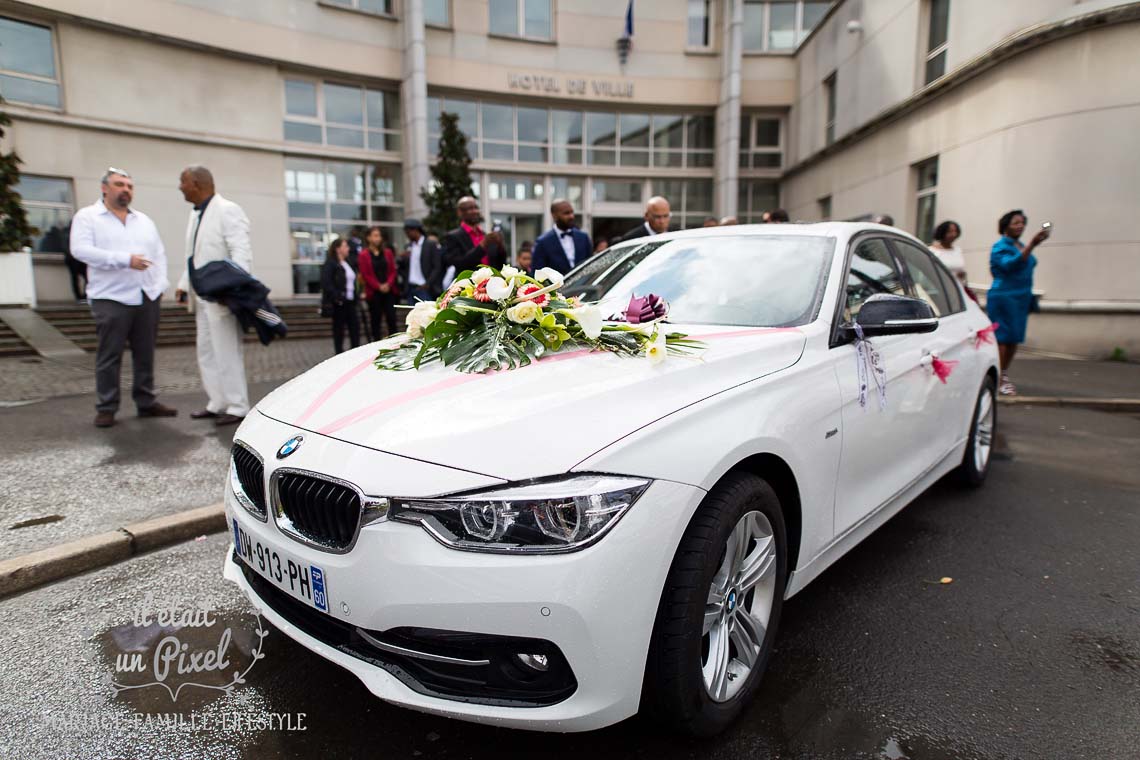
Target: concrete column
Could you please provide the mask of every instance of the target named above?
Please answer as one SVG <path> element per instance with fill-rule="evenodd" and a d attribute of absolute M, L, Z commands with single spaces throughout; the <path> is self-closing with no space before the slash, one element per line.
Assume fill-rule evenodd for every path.
<path fill-rule="evenodd" d="M 743 0 L 722 0 L 721 88 L 716 115 L 716 137 L 714 211 L 719 216 L 735 216 L 738 212 L 738 195 L 741 99 Z"/>
<path fill-rule="evenodd" d="M 428 140 L 425 33 L 422 0 L 404 0 L 402 4 L 403 15 L 402 22 L 404 36 L 403 63 L 403 82 L 401 86 L 401 108 L 403 128 L 403 156 L 404 202 L 406 215 L 421 218 L 427 213 L 426 205 L 420 196 L 420 191 L 430 180 Z"/>

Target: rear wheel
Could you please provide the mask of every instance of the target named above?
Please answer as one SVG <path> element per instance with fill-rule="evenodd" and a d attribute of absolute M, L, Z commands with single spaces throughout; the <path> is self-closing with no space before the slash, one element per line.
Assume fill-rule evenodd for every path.
<path fill-rule="evenodd" d="M 787 578 L 787 547 L 784 521 L 777 495 L 766 481 L 751 474 L 731 473 L 709 493 L 686 530 L 672 564 L 662 596 L 650 647 L 642 704 L 670 729 L 706 737 L 722 731 L 744 708 L 759 686 L 776 634 Z"/>
<path fill-rule="evenodd" d="M 982 486 L 988 473 L 996 428 L 995 382 L 992 376 L 987 376 L 979 392 L 975 406 L 966 448 L 962 462 L 958 469 L 959 479 L 966 485 L 973 487 Z"/>

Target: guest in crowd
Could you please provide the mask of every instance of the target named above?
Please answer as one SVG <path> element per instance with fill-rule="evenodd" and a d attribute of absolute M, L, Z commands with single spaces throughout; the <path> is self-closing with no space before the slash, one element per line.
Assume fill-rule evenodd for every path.
<path fill-rule="evenodd" d="M 603 238 L 597 240 L 595 244 L 593 254 L 596 255 L 607 250 L 610 245 L 609 241 Z"/>
<path fill-rule="evenodd" d="M 711 227 L 717 227 L 720 223 L 716 217 L 710 217 L 706 217 L 701 226 L 704 228 Z"/>
<path fill-rule="evenodd" d="M 533 262 L 533 249 L 526 247 L 522 247 L 519 252 L 517 258 L 517 268 L 527 273 L 528 275 L 533 276 L 534 269 Z"/>
<path fill-rule="evenodd" d="M 453 266 L 457 275 L 465 270 L 473 270 L 482 265 L 490 265 L 501 258 L 505 262 L 506 256 L 502 233 L 496 229 L 486 234 L 480 226 L 483 220 L 478 203 L 472 196 L 465 196 L 458 201 L 457 210 L 460 220 L 460 226 L 448 232 L 443 238 L 442 255 L 444 267 Z"/>
<path fill-rule="evenodd" d="M 872 218 L 872 223 L 888 226 L 894 226 L 894 221 L 892 216 L 888 214 L 879 214 Z"/>
<path fill-rule="evenodd" d="M 767 223 L 787 223 L 791 220 L 787 211 L 781 208 L 777 208 L 768 212 L 768 218 Z"/>
<path fill-rule="evenodd" d="M 1002 376 L 998 392 L 1003 395 L 1016 395 L 1016 389 L 1007 374 L 1019 344 L 1024 343 L 1028 316 L 1035 307 L 1032 291 L 1034 269 L 1038 261 L 1032 251 L 1049 237 L 1049 231 L 1044 228 L 1037 232 L 1026 246 L 1019 241 L 1027 226 L 1027 217 L 1022 210 L 1012 210 L 1003 215 L 998 222 L 999 240 L 991 247 L 990 264 L 992 283 L 987 296 L 987 311 L 991 321 L 999 325 L 994 335 L 998 345 Z"/>
<path fill-rule="evenodd" d="M 660 196 L 654 196 L 647 201 L 644 217 L 644 222 L 626 233 L 621 238 L 622 242 L 643 237 L 651 237 L 668 232 L 671 219 L 671 209 L 668 200 Z"/>
<path fill-rule="evenodd" d="M 343 352 L 345 332 L 347 331 L 350 341 L 350 345 L 353 349 L 360 344 L 360 326 L 356 304 L 356 274 L 348 261 L 351 248 L 347 239 L 338 238 L 330 245 L 321 273 L 322 295 L 321 314 L 333 318 L 332 326 L 334 349 L 337 354 Z"/>
<path fill-rule="evenodd" d="M 419 301 L 434 300 L 443 292 L 444 265 L 443 256 L 438 240 L 431 236 L 425 236 L 424 228 L 419 219 L 409 218 L 404 221 L 404 230 L 408 240 L 405 253 L 408 261 L 408 277 L 407 304 L 412 305 Z"/>
<path fill-rule="evenodd" d="M 126 346 L 130 345 L 133 371 L 132 396 L 139 418 L 173 417 L 178 411 L 157 401 L 154 386 L 154 360 L 162 294 L 168 286 L 166 253 L 156 227 L 149 217 L 132 207 L 133 181 L 128 172 L 110 167 L 101 179 L 102 199 L 78 211 L 71 222 L 70 248 L 74 257 L 88 267 L 87 295 L 96 326 L 97 346 L 95 361 L 96 405 L 95 427 L 111 427 L 120 404 L 120 379 L 122 355 Z"/>
<path fill-rule="evenodd" d="M 196 314 L 197 356 L 202 382 L 208 398 L 206 409 L 191 413 L 192 419 L 213 419 L 216 426 L 236 424 L 248 413 L 250 406 L 243 356 L 243 333 L 237 318 L 226 304 L 206 301 L 191 293 L 190 268 L 200 268 L 213 261 L 228 261 L 248 273 L 253 269 L 249 219 L 239 205 L 216 193 L 213 175 L 205 166 L 189 166 L 180 175 L 180 189 L 185 200 L 193 205 L 189 218 L 186 243 L 188 265 L 175 292 L 179 302 L 189 300 L 191 310 Z"/>
<path fill-rule="evenodd" d="M 961 249 L 956 243 L 961 235 L 961 229 L 957 222 L 950 220 L 946 220 L 939 224 L 934 231 L 934 239 L 929 248 L 955 276 L 964 283 L 966 282 L 966 274 L 964 254 Z"/>
<path fill-rule="evenodd" d="M 762 214 L 760 224 L 766 224 L 771 223 L 771 211 L 764 211 Z"/>
<path fill-rule="evenodd" d="M 736 216 L 725 216 L 720 219 L 717 226 L 731 226 L 740 224 Z"/>
<path fill-rule="evenodd" d="M 358 258 L 359 274 L 363 284 L 364 298 L 368 306 L 369 334 L 372 340 L 380 340 L 382 336 L 381 327 L 381 317 L 387 322 L 388 336 L 397 332 L 397 322 L 395 308 L 399 294 L 397 287 L 397 272 L 395 252 L 384 237 L 383 230 L 378 226 L 372 226 L 366 234 L 366 246 L 361 251 Z"/>
<path fill-rule="evenodd" d="M 550 207 L 555 226 L 536 239 L 533 258 L 533 264 L 536 271 L 545 268 L 552 268 L 564 274 L 591 256 L 592 248 L 589 236 L 575 225 L 576 215 L 572 204 L 567 199 L 555 199 Z"/>

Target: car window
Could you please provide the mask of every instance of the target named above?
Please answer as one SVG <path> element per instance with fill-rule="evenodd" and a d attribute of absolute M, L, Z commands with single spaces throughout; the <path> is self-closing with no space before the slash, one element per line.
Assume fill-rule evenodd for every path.
<path fill-rule="evenodd" d="M 620 318 L 633 295 L 656 294 L 669 303 L 669 321 L 676 323 L 774 327 L 804 325 L 812 321 L 818 312 L 836 246 L 835 238 L 820 236 L 746 233 L 737 235 L 693 236 L 662 240 L 650 240 L 605 251 L 591 258 L 567 277 L 561 290 L 566 296 L 579 295 L 583 300 L 596 302 L 606 318 Z"/>
<path fill-rule="evenodd" d="M 894 259 L 885 241 L 880 238 L 870 238 L 859 241 L 853 251 L 846 281 L 846 300 L 843 318 L 844 323 L 850 323 L 856 318 L 863 302 L 873 295 L 883 293 L 898 295 L 906 295 L 902 279 Z"/>
<path fill-rule="evenodd" d="M 905 242 L 896 240 L 894 244 L 898 255 L 904 266 L 914 287 L 914 295 L 930 304 L 936 315 L 940 317 L 952 313 L 946 286 L 940 275 L 940 268 L 927 251 Z"/>
<path fill-rule="evenodd" d="M 957 279 L 945 266 L 938 267 L 939 274 L 944 284 L 944 288 L 949 302 L 950 313 L 958 313 L 965 310 L 965 301 Z"/>

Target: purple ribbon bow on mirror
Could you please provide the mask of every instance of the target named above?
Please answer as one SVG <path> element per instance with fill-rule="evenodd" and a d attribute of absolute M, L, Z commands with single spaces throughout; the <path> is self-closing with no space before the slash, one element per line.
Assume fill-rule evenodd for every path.
<path fill-rule="evenodd" d="M 649 294 L 643 297 L 632 297 L 625 312 L 626 321 L 630 324 L 638 324 L 652 321 L 663 318 L 666 314 L 668 309 L 665 301 L 654 294 Z"/>

